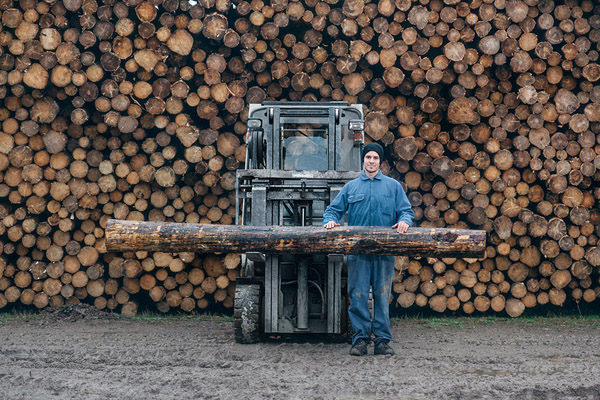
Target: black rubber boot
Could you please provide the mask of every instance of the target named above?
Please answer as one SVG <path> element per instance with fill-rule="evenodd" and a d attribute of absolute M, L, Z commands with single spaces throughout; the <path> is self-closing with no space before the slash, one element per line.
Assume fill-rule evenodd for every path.
<path fill-rule="evenodd" d="M 350 351 L 350 355 L 357 356 L 363 356 L 367 354 L 367 347 L 368 343 L 367 340 L 363 339 L 358 339 L 355 344 L 351 347 Z"/>
<path fill-rule="evenodd" d="M 387 355 L 391 356 L 395 355 L 395 353 L 393 349 L 389 346 L 388 341 L 382 340 L 377 344 L 375 345 L 374 352 L 375 355 Z"/>

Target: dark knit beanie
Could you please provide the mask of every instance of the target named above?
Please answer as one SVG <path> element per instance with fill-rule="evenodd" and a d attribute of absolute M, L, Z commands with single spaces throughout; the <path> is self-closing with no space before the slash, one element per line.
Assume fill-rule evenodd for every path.
<path fill-rule="evenodd" d="M 371 151 L 375 151 L 379 156 L 380 160 L 383 161 L 383 152 L 384 154 L 383 148 L 380 144 L 373 142 L 372 142 L 363 147 L 362 154 L 363 160 L 367 153 Z"/>

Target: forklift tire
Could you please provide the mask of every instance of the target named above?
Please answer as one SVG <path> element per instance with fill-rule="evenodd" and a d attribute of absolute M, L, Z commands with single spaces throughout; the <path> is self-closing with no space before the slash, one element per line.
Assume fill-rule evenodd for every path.
<path fill-rule="evenodd" d="M 234 307 L 234 334 L 236 342 L 244 344 L 259 343 L 262 334 L 261 323 L 260 285 L 256 284 L 238 284 L 236 288 Z"/>

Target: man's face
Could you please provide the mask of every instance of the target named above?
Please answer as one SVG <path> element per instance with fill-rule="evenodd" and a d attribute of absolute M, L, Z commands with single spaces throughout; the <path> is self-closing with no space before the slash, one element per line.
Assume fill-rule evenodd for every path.
<path fill-rule="evenodd" d="M 363 162 L 364 166 L 366 172 L 373 173 L 377 172 L 379 170 L 380 164 L 380 158 L 377 152 L 373 151 L 370 151 L 365 154 Z"/>

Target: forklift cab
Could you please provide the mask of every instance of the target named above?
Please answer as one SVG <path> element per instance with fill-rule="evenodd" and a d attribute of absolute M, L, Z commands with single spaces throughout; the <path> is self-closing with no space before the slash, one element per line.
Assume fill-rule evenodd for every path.
<path fill-rule="evenodd" d="M 296 171 L 310 170 L 325 171 L 329 170 L 342 171 L 360 171 L 362 162 L 359 151 L 364 141 L 364 119 L 362 113 L 362 106 L 358 105 L 349 106 L 346 102 L 266 102 L 260 105 L 250 104 L 247 125 L 247 138 L 248 154 L 246 169 L 261 169 Z"/>
<path fill-rule="evenodd" d="M 359 176 L 362 168 L 361 152 L 364 141 L 364 118 L 361 105 L 350 105 L 346 102 L 265 102 L 250 105 L 247 123 L 247 151 L 245 169 L 237 171 L 236 190 L 236 202 L 242 214 L 236 219 L 236 224 L 261 226 L 322 226 L 324 210 L 347 182 Z M 298 254 L 276 255 L 249 252 L 243 255 L 241 276 L 237 279 L 234 310 L 236 341 L 243 343 L 257 342 L 264 335 L 276 334 L 309 333 L 344 334 L 347 328 L 345 256 L 333 254 L 312 255 Z"/>

